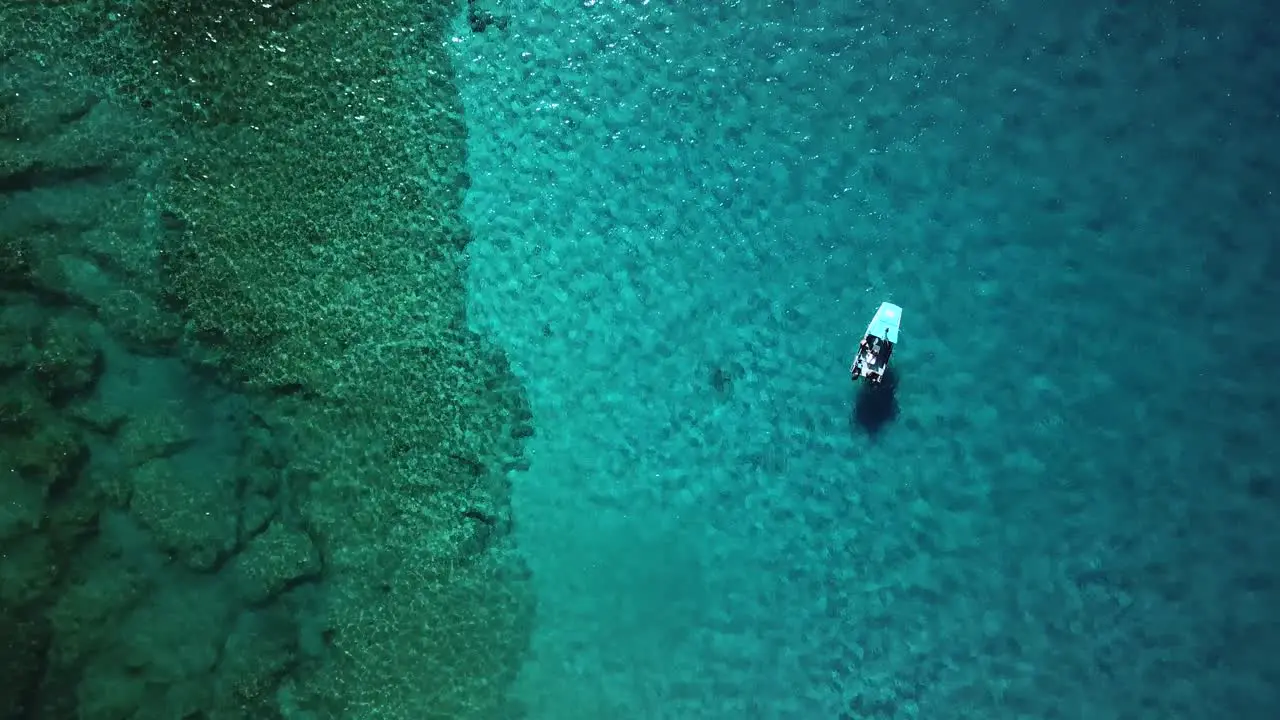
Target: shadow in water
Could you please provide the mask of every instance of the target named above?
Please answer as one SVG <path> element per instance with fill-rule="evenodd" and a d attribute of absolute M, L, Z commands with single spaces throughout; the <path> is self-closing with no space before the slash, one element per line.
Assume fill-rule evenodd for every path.
<path fill-rule="evenodd" d="M 860 381 L 857 386 L 855 400 L 850 419 L 850 426 L 855 435 L 858 431 L 875 436 L 889 423 L 896 418 L 898 411 L 896 392 L 900 379 L 894 368 L 890 367 L 886 371 L 883 381 L 877 385 Z"/>

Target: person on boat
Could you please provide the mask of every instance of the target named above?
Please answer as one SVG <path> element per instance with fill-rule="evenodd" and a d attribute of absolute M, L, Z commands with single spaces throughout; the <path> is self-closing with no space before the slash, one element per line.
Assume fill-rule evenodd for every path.
<path fill-rule="evenodd" d="M 859 344 L 858 352 L 850 368 L 851 379 L 856 382 L 860 377 L 875 385 L 883 381 L 898 333 L 901 311 L 901 307 L 885 302 L 880 307 Z"/>

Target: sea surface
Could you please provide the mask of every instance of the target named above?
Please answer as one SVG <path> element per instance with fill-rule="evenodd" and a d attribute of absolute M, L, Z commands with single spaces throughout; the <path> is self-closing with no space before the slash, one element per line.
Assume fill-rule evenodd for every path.
<path fill-rule="evenodd" d="M 723 3 L 506 0 L 491 7 L 510 23 L 478 34 L 458 30 L 451 49 L 468 117 L 471 323 L 499 340 L 530 394 L 537 430 L 528 447 L 532 468 L 513 477 L 518 543 L 531 564 L 539 601 L 533 649 L 517 690 L 538 720 L 614 718 L 1270 718 L 1280 711 L 1277 430 L 1280 413 L 1280 197 L 1280 60 L 1275 12 L 1261 3 L 828 2 L 743 0 Z M 904 307 L 893 388 L 876 392 L 851 385 L 847 368 L 864 328 L 883 300 Z"/>
<path fill-rule="evenodd" d="M 1032 3 L 1007 0 L 0 0 L 0 720 L 1277 720 L 1280 702 L 1280 15 L 1263 0 Z M 851 383 L 848 365 L 869 321 L 885 301 L 904 310 L 885 383 Z"/>

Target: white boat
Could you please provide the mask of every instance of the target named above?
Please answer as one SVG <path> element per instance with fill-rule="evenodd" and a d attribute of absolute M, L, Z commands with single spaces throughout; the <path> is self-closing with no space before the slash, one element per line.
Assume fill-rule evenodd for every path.
<path fill-rule="evenodd" d="M 885 375 L 890 357 L 898 341 L 898 338 L 902 308 L 892 303 L 883 302 L 875 314 L 859 344 L 858 353 L 851 366 L 850 371 L 853 382 L 863 377 L 870 383 L 877 384 L 882 381 Z"/>

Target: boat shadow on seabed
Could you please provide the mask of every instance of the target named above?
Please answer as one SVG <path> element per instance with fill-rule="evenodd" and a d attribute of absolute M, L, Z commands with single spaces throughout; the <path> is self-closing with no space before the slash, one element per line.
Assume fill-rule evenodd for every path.
<path fill-rule="evenodd" d="M 900 379 L 899 374 L 893 367 L 887 367 L 883 379 L 877 383 L 857 383 L 856 394 L 850 416 L 850 427 L 854 434 L 864 433 L 872 436 L 876 435 L 895 419 L 898 413 L 898 404 L 896 396 L 896 390 Z"/>

